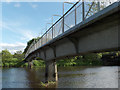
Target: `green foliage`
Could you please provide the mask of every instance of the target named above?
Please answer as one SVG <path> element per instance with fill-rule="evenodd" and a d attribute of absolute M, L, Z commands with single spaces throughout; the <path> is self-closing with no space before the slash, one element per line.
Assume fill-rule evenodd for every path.
<path fill-rule="evenodd" d="M 24 53 L 23 55 L 22 51 L 16 51 L 18 52 L 14 53 L 13 57 L 19 59 L 17 60 L 22 60 L 24 57 Z"/>
<path fill-rule="evenodd" d="M 56 82 L 54 81 L 49 81 L 46 83 L 40 82 L 40 86 L 44 88 L 51 88 L 53 85 L 53 88 L 55 84 L 56 86 Z"/>
<path fill-rule="evenodd" d="M 102 57 L 102 53 L 90 53 L 92 54 L 87 54 L 83 56 L 77 56 L 73 58 L 69 59 L 59 60 L 57 63 L 58 66 L 65 66 L 63 67 L 68 66 L 89 66 L 102 65 L 102 63 L 100 59 Z"/>
<path fill-rule="evenodd" d="M 45 65 L 44 61 L 40 60 L 33 60 L 33 65 L 36 66 L 45 66 Z"/>
<path fill-rule="evenodd" d="M 89 9 L 90 8 L 91 8 L 89 12 L 88 16 L 90 16 L 96 13 L 97 11 L 98 13 L 98 2 L 95 2 L 95 0 L 93 6 L 92 3 L 91 4 L 88 2 L 86 3 Z M 104 9 L 105 7 L 105 2 L 100 2 L 100 9 Z M 92 7 L 90 6 L 92 5 Z"/>
<path fill-rule="evenodd" d="M 4 63 L 4 67 L 9 67 L 9 63 Z"/>
<path fill-rule="evenodd" d="M 34 60 L 33 62 L 34 66 L 39 66 L 39 64 L 37 60 Z"/>
<path fill-rule="evenodd" d="M 0 52 L 0 54 L 2 58 L 2 63 L 0 63 L 0 66 L 5 67 L 17 67 L 18 66 L 18 62 L 19 63 L 23 60 L 24 56 L 25 55 L 21 52 L 23 51 L 18 51 L 13 55 L 7 50 L 2 50 L 2 52 Z M 1 64 L 2 64 L 2 65 L 1 66 Z"/>
<path fill-rule="evenodd" d="M 13 56 L 12 55 L 8 50 L 2 50 L 2 60 L 3 64 L 5 62 L 10 62 Z"/>
<path fill-rule="evenodd" d="M 28 63 L 26 63 L 22 66 L 27 67 L 28 67 Z"/>

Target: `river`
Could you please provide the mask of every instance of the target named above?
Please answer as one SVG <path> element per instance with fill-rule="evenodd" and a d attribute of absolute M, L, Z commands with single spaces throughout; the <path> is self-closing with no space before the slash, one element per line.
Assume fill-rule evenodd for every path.
<path fill-rule="evenodd" d="M 118 88 L 118 66 L 108 66 L 92 67 L 88 67 L 84 66 L 84 67 L 79 66 L 75 66 L 73 67 L 58 67 L 58 71 L 59 79 L 57 85 L 54 87 L 61 88 Z M 2 87 L 5 88 L 40 88 L 40 81 L 44 81 L 44 68 L 35 68 L 31 69 L 25 68 L 4 68 L 2 71 Z"/>

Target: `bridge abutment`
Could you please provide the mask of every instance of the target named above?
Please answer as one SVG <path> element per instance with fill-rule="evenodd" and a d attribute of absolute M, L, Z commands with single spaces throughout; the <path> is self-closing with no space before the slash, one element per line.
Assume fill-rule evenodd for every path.
<path fill-rule="evenodd" d="M 58 81 L 57 67 L 55 60 L 50 61 L 48 62 L 49 61 L 44 62 L 46 63 L 45 72 L 45 82 L 52 81 Z"/>

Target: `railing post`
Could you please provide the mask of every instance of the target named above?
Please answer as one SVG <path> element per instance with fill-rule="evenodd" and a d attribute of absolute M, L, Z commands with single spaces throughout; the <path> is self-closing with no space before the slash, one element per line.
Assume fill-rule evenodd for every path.
<path fill-rule="evenodd" d="M 38 47 L 38 42 L 36 40 L 36 50 Z"/>
<path fill-rule="evenodd" d="M 63 5 L 63 24 L 62 33 L 64 33 L 64 2 Z"/>
<path fill-rule="evenodd" d="M 85 17 L 84 19 L 85 15 L 85 11 L 84 8 L 85 10 L 84 5 L 84 0 L 82 0 L 82 18 L 84 22 Z"/>
<path fill-rule="evenodd" d="M 100 10 L 100 1 L 98 0 L 97 6 L 98 8 L 98 13 Z"/>
<path fill-rule="evenodd" d="M 46 44 L 47 42 L 47 36 L 48 36 L 46 32 Z"/>
<path fill-rule="evenodd" d="M 39 40 L 39 38 L 37 42 L 38 44 L 38 49 L 39 47 L 39 42 L 40 44 Z"/>
<path fill-rule="evenodd" d="M 52 40 L 54 38 L 53 35 L 53 25 L 52 28 Z"/>
<path fill-rule="evenodd" d="M 75 26 L 77 21 L 76 18 L 76 5 L 75 7 Z"/>
<path fill-rule="evenodd" d="M 53 15 L 52 17 L 52 40 L 53 38 Z"/>
<path fill-rule="evenodd" d="M 31 53 L 33 50 L 33 42 L 32 42 Z"/>
<path fill-rule="evenodd" d="M 34 42 L 34 48 L 33 52 L 36 48 L 35 44 L 36 46 L 35 41 L 35 39 Z"/>
<path fill-rule="evenodd" d="M 33 50 L 36 50 L 36 41 L 35 39 L 35 43 L 34 46 L 35 44 L 35 49 Z"/>
<path fill-rule="evenodd" d="M 33 52 L 35 48 L 35 42 L 33 42 Z"/>
<path fill-rule="evenodd" d="M 34 49 L 34 43 L 33 41 L 32 52 Z"/>
<path fill-rule="evenodd" d="M 39 40 L 39 48 L 41 45 L 41 37 Z"/>
<path fill-rule="evenodd" d="M 42 45 L 42 37 L 41 39 L 41 47 Z"/>
<path fill-rule="evenodd" d="M 37 49 L 39 46 L 39 41 L 37 39 Z"/>

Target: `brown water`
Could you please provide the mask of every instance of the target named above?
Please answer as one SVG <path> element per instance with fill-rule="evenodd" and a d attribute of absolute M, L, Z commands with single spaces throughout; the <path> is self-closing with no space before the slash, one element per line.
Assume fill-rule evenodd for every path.
<path fill-rule="evenodd" d="M 58 84 L 57 83 L 56 87 L 61 88 L 118 88 L 118 66 L 113 66 L 91 67 L 83 67 L 77 66 L 75 67 L 58 67 L 58 73 L 59 77 Z M 44 76 L 44 68 L 35 68 L 31 69 L 25 68 L 6 68 L 2 70 L 2 87 L 5 88 L 40 88 L 40 81 L 44 81 L 45 77 Z"/>

